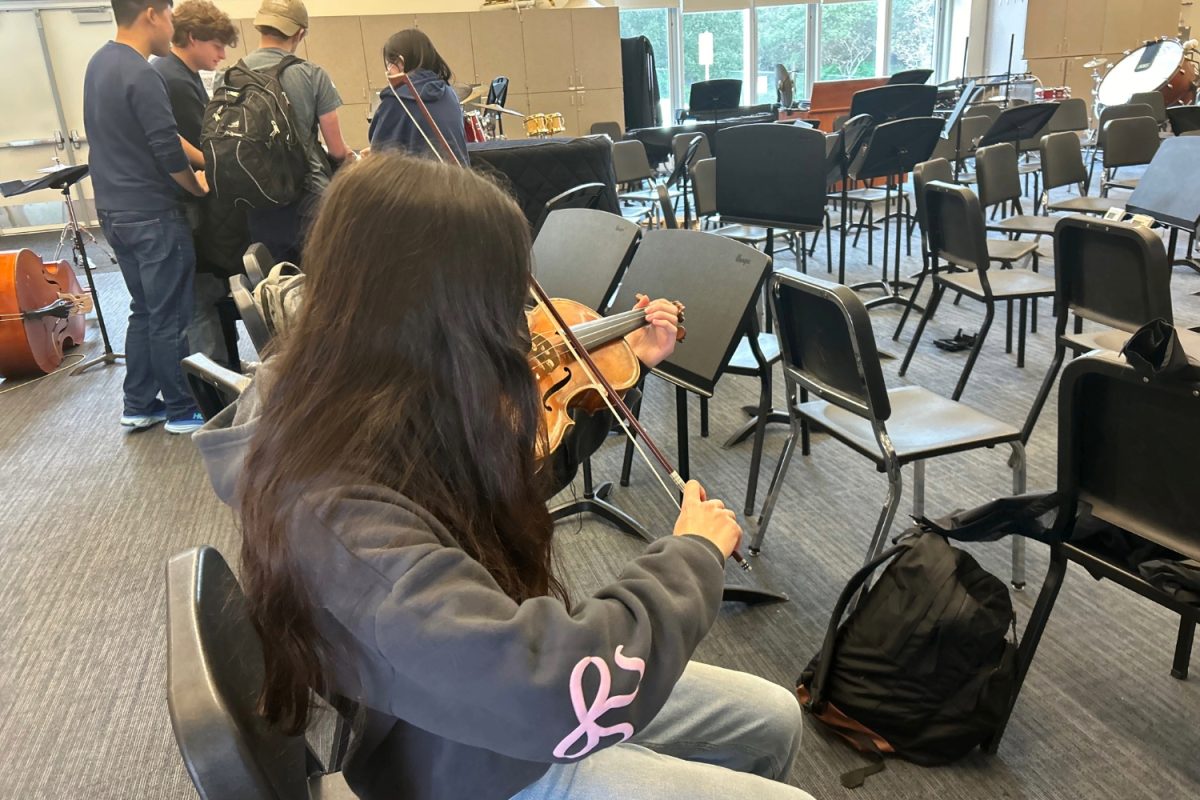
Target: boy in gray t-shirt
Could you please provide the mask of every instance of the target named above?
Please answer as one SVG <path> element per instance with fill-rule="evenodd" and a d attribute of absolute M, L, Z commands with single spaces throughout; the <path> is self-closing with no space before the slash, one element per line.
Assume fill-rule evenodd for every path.
<path fill-rule="evenodd" d="M 306 60 L 285 69 L 279 81 L 291 104 L 295 123 L 302 132 L 309 168 L 303 197 L 294 203 L 280 208 L 253 210 L 248 213 L 251 239 L 265 245 L 276 261 L 290 261 L 299 265 L 303 239 L 316 206 L 316 199 L 329 183 L 332 171 L 329 159 L 339 163 L 357 157 L 344 141 L 336 111 L 343 104 L 338 92 L 325 69 Z M 254 20 L 254 25 L 261 37 L 259 48 L 243 58 L 244 63 L 252 69 L 265 70 L 273 67 L 289 54 L 294 54 L 307 32 L 309 21 L 307 10 L 301 0 L 264 0 Z M 318 140 L 318 131 L 325 144 L 323 150 Z"/>

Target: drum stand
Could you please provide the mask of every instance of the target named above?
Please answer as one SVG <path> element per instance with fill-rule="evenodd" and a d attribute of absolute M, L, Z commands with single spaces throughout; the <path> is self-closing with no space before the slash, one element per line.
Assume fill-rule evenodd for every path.
<path fill-rule="evenodd" d="M 118 353 L 113 350 L 102 311 L 99 294 L 96 288 L 90 262 L 86 253 L 83 236 L 83 230 L 78 220 L 70 193 L 70 184 L 61 188 L 68 213 L 69 221 L 60 240 L 60 249 L 65 238 L 71 234 L 74 259 L 77 266 L 81 266 L 85 273 L 105 351 L 95 358 L 85 361 L 72 370 L 70 374 L 74 376 L 82 374 L 94 366 L 101 364 L 110 365 L 125 357 L 123 353 Z M 88 235 L 96 246 L 100 245 L 89 232 Z M 115 263 L 116 259 L 112 254 L 105 251 Z"/>

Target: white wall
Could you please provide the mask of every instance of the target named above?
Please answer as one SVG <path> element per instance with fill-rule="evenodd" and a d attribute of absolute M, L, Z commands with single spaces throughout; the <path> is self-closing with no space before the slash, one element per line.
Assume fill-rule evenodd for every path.
<path fill-rule="evenodd" d="M 985 73 L 990 74 L 1003 74 L 1008 68 L 1010 42 L 1013 42 L 1013 53 L 1012 68 L 1013 73 L 1023 73 L 1026 69 L 1024 50 L 1025 24 L 1029 0 L 991 0 L 988 8 L 985 62 Z"/>

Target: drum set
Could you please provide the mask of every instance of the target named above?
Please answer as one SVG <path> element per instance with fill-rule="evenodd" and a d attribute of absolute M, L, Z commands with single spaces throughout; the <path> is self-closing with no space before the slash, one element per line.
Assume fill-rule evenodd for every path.
<path fill-rule="evenodd" d="M 469 143 L 474 143 L 506 139 L 500 120 L 503 115 L 523 118 L 526 135 L 532 138 L 545 138 L 565 134 L 566 128 L 564 115 L 560 113 L 526 115 L 495 103 L 483 103 L 477 102 L 483 91 L 476 87 L 471 93 L 460 97 L 460 103 L 463 107 L 465 140 Z"/>
<path fill-rule="evenodd" d="M 1103 74 L 1099 70 L 1110 62 L 1104 57 L 1095 57 L 1082 66 L 1092 70 L 1094 107 L 1097 115 L 1106 107 L 1126 103 L 1137 93 L 1157 91 L 1162 94 L 1166 106 L 1195 103 L 1200 76 L 1200 57 L 1196 40 L 1181 43 L 1178 39 L 1163 37 L 1156 40 L 1147 41 L 1139 48 L 1129 51 Z"/>

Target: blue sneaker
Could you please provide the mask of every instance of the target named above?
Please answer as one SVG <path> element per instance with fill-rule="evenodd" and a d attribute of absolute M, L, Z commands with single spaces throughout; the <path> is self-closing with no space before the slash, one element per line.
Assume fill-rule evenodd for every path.
<path fill-rule="evenodd" d="M 156 399 L 148 412 L 141 414 L 123 414 L 120 419 L 120 425 L 136 429 L 144 429 L 168 420 L 164 401 Z"/>
<path fill-rule="evenodd" d="M 204 425 L 205 421 L 203 417 L 199 411 L 194 411 L 189 413 L 171 418 L 165 424 L 164 429 L 170 434 L 191 434 L 198 430 Z"/>

